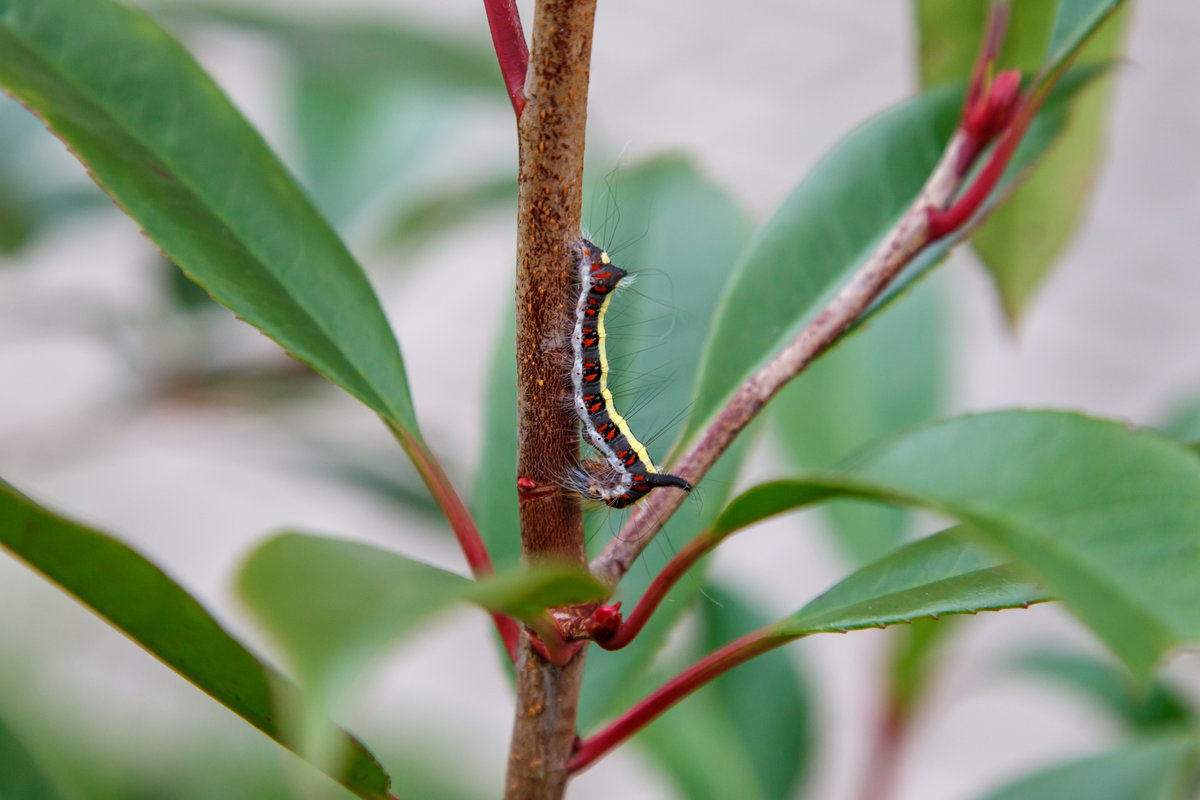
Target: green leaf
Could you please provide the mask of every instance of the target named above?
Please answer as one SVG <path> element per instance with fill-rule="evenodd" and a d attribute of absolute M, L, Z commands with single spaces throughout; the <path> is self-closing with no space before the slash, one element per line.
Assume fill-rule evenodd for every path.
<path fill-rule="evenodd" d="M 486 387 L 483 427 L 485 432 L 481 460 L 477 471 L 471 511 L 493 563 L 499 571 L 521 564 L 520 523 L 516 492 L 518 439 L 517 434 L 517 387 L 514 309 L 506 308 L 495 343 L 492 348 L 491 366 Z M 512 305 L 506 295 L 505 306 Z"/>
<path fill-rule="evenodd" d="M 1082 221 L 1107 139 L 1106 125 L 1114 78 L 1110 76 L 1096 81 L 1079 100 L 1072 113 L 1070 126 L 1025 184 L 974 233 L 971 244 L 993 276 L 1008 315 L 1014 322 L 1075 234 Z M 1019 68 L 1031 74 L 1044 64 L 1056 64 L 1089 34 L 1116 2 L 1062 2 L 1057 5 L 1041 0 L 1014 0 L 1007 39 L 999 60 L 1000 68 Z M 917 0 L 921 76 L 924 87 L 959 81 L 969 77 L 986 19 L 986 4 L 951 0 Z M 1120 58 L 1127 13 L 1123 12 L 1096 33 L 1079 52 L 1077 64 L 1111 64 Z"/>
<path fill-rule="evenodd" d="M 690 800 L 716 800 L 733 797 L 757 800 L 782 800 L 794 796 L 811 763 L 816 742 L 813 703 L 807 679 L 790 653 L 777 649 L 717 678 L 667 714 L 660 716 L 634 739 Z M 645 688 L 647 692 L 705 654 L 766 623 L 769 618 L 744 597 L 730 589 L 708 585 L 698 609 L 699 635 L 683 653 L 673 652 L 670 664 L 659 665 Z"/>
<path fill-rule="evenodd" d="M 1167 435 L 1183 443 L 1193 443 L 1200 442 L 1200 400 L 1193 397 L 1187 401 L 1174 405 L 1166 415 L 1164 420 L 1156 426 Z"/>
<path fill-rule="evenodd" d="M 174 0 L 155 9 L 156 15 L 171 23 L 214 23 L 233 26 L 265 37 L 277 44 L 289 58 L 307 69 L 337 77 L 347 84 L 413 82 L 436 84 L 447 90 L 472 91 L 482 96 L 498 95 L 497 104 L 509 105 L 495 58 L 486 39 L 468 39 L 424 27 L 415 22 L 402 23 L 393 18 L 365 19 L 358 17 L 298 17 L 292 8 L 285 12 L 233 3 L 209 2 L 205 0 Z"/>
<path fill-rule="evenodd" d="M 282 12 L 201 2 L 170 5 L 162 14 L 167 21 L 217 23 L 262 36 L 277 47 L 291 63 L 290 108 L 301 159 L 301 170 L 322 211 L 340 225 L 385 199 L 406 205 L 438 190 L 445 177 L 429 182 L 430 164 L 461 169 L 463 149 L 473 146 L 465 132 L 477 129 L 481 113 L 512 114 L 492 49 L 485 39 L 468 39 L 396 19 L 352 20 L 342 15 L 298 18 L 294 9 Z M 515 197 L 515 178 L 508 179 L 509 196 Z"/>
<path fill-rule="evenodd" d="M 719 309 L 700 374 L 695 402 L 683 438 L 690 441 L 739 385 L 807 324 L 869 256 L 876 244 L 920 190 L 956 124 L 961 92 L 949 90 L 924 94 L 864 124 L 839 143 L 810 173 L 757 235 L 736 270 Z"/>
<path fill-rule="evenodd" d="M 1014 660 L 1014 665 L 1018 670 L 1074 689 L 1135 732 L 1148 733 L 1170 727 L 1191 729 L 1195 727 L 1196 715 L 1183 694 L 1163 679 L 1155 678 L 1141 685 L 1118 666 L 1085 654 L 1053 650 L 1027 653 Z"/>
<path fill-rule="evenodd" d="M 1195 776 L 1196 744 L 1194 740 L 1179 738 L 1142 740 L 1105 754 L 1088 758 L 1050 769 L 987 795 L 985 800 L 1064 800 L 1068 798 L 1085 798 L 1091 800 L 1182 800 L 1189 796 Z"/>
<path fill-rule="evenodd" d="M 1123 0 L 1060 0 L 1057 15 L 1047 51 L 1046 65 L 1048 69 L 1055 69 L 1074 53 L 1078 52 L 1083 45 L 1100 27 L 1102 23 L 1122 5 Z"/>
<path fill-rule="evenodd" d="M 793 465 L 808 469 L 828 466 L 880 436 L 926 421 L 936 413 L 941 401 L 945 357 L 942 287 L 930 283 L 916 288 L 911 297 L 880 314 L 863 334 L 850 338 L 787 385 L 773 403 L 772 420 L 782 449 Z M 908 527 L 908 515 L 900 510 L 856 502 L 833 502 L 826 507 L 837 543 L 855 564 L 869 563 L 893 549 L 903 538 Z"/>
<path fill-rule="evenodd" d="M 797 788 L 812 765 L 816 741 L 815 710 L 807 680 L 795 663 L 795 654 L 778 650 L 763 655 L 713 681 L 711 687 L 729 718 L 727 727 L 736 737 L 740 747 L 745 750 L 767 800 L 783 800 L 795 796 Z M 706 601 L 699 604 L 703 653 L 712 652 L 743 634 L 768 622 L 766 615 L 742 596 L 728 589 L 709 584 L 704 593 Z"/>
<path fill-rule="evenodd" d="M 925 619 L 914 620 L 911 625 L 894 629 L 889 656 L 888 674 L 890 702 L 895 704 L 897 713 L 903 718 L 911 719 L 913 715 L 925 698 L 927 688 L 932 684 L 940 666 L 940 657 L 944 651 L 947 641 L 958 628 L 957 618 L 947 618 L 939 620 Z"/>
<path fill-rule="evenodd" d="M 448 231 L 475 221 L 484 213 L 511 206 L 515 210 L 517 191 L 516 177 L 505 172 L 494 176 L 475 177 L 464 185 L 434 188 L 402 205 L 391 218 L 386 236 L 388 243 L 414 248 Z"/>
<path fill-rule="evenodd" d="M 8 800 L 59 800 L 63 797 L 29 751 L 10 728 L 0 719 L 0 796 Z"/>
<path fill-rule="evenodd" d="M 910 204 L 933 169 L 957 123 L 961 104 L 962 91 L 948 86 L 925 93 L 867 122 L 844 139 L 814 168 L 758 234 L 742 258 L 717 313 L 682 441 L 690 441 L 712 418 L 742 383 L 807 326 L 859 269 Z M 1002 179 L 978 215 L 987 215 L 1006 198 L 1063 128 L 1070 100 L 1095 74 L 1086 70 L 1068 75 L 1045 102 Z M 905 292 L 912 283 L 944 258 L 958 241 L 952 236 L 940 239 L 919 254 L 863 319 Z M 862 330 L 862 319 L 851 330 Z"/>
<path fill-rule="evenodd" d="M 380 548 L 354 542 L 288 532 L 268 540 L 250 555 L 236 580 L 240 596 L 285 652 L 305 688 L 324 702 L 359 672 L 367 661 L 437 613 L 458 602 L 473 602 L 498 612 L 528 621 L 549 606 L 574 604 L 603 598 L 607 590 L 580 569 L 550 568 L 510 573 L 478 582 Z"/>
<path fill-rule="evenodd" d="M 50 513 L 0 480 L 0 544 L 55 583 L 175 671 L 283 746 L 294 749 L 279 725 L 279 712 L 296 694 L 295 687 L 239 644 L 183 589 L 149 561 L 115 539 Z M 386 797 L 390 778 L 360 742 L 338 729 L 332 734 L 340 740 L 347 759 L 336 769 L 327 769 L 328 775 L 362 798 Z"/>
<path fill-rule="evenodd" d="M 415 421 L 402 359 L 382 309 L 360 267 L 273 154 L 188 53 L 141 12 L 107 0 L 0 0 L 0 84 L 39 115 L 87 166 L 92 176 L 177 264 L 219 301 L 369 406 L 397 429 L 415 434 Z"/>
<path fill-rule="evenodd" d="M 8 98 L 0 95 L 0 140 L 5 144 L 0 150 L 0 255 L 18 252 L 33 241 L 42 231 L 79 213 L 111 206 L 106 197 L 92 186 L 81 181 L 64 181 L 56 177 L 61 173 L 59 161 L 70 161 L 70 157 L 57 148 L 50 150 L 51 145 L 41 133 L 42 127 L 29 112 Z"/>
<path fill-rule="evenodd" d="M 888 503 L 925 507 L 955 516 L 1028 569 L 1103 639 L 1137 675 L 1144 676 L 1163 653 L 1178 643 L 1200 640 L 1200 510 L 1200 461 L 1183 447 L 1151 431 L 1132 431 L 1122 424 L 1061 412 L 998 412 L 965 417 L 932 425 L 868 449 L 834 469 L 754 488 L 731 503 L 714 526 L 713 535 L 721 537 L 767 516 L 834 497 L 856 496 Z"/>
<path fill-rule="evenodd" d="M 1019 569 L 970 541 L 961 529 L 955 528 L 931 536 L 903 547 L 880 560 L 857 571 L 809 603 L 794 615 L 773 626 L 773 635 L 785 638 L 794 638 L 822 632 L 838 632 L 890 625 L 946 615 L 1023 607 L 1048 599 L 1046 592 L 1024 577 Z"/>
<path fill-rule="evenodd" d="M 765 797 L 748 750 L 738 738 L 739 731 L 734 728 L 723 700 L 713 692 L 702 689 L 683 703 L 657 718 L 632 740 L 639 748 L 677 788 L 686 800 L 720 800 L 733 797 L 755 800 Z M 664 671 L 655 670 L 653 688 L 671 676 Z"/>
<path fill-rule="evenodd" d="M 704 340 L 729 267 L 748 237 L 749 227 L 743 213 L 724 190 L 704 178 L 693 164 L 679 157 L 663 157 L 621 170 L 606 189 L 585 187 L 585 220 L 592 222 L 596 244 L 611 248 L 614 261 L 637 277 L 636 284 L 617 293 L 611 304 L 611 358 L 619 408 L 630 411 L 630 423 L 658 464 L 668 463 L 667 445 L 689 400 L 691 376 L 702 356 L 696 344 Z M 520 562 L 520 535 L 515 493 L 516 465 L 516 373 L 512 311 L 508 309 L 495 351 L 487 396 L 483 458 L 479 469 L 473 506 L 480 531 L 498 568 Z M 595 652 L 589 658 L 579 716 L 582 730 L 629 701 L 678 615 L 691 606 L 700 584 L 686 581 L 679 586 L 631 646 L 616 652 Z M 674 554 L 674 547 L 711 523 L 724 498 L 739 462 L 739 452 L 729 453 L 669 524 L 663 534 L 621 584 L 619 599 L 633 603 L 660 567 Z M 588 516 L 586 530 L 592 550 L 604 546 L 626 517 L 603 507 Z M 605 231 L 606 209 L 620 219 L 620 229 Z"/>

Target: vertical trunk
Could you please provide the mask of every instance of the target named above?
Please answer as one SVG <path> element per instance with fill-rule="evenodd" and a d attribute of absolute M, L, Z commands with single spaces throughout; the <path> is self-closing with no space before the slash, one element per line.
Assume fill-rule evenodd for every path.
<path fill-rule="evenodd" d="M 590 54 L 596 0 L 539 0 L 535 8 L 529 76 L 526 82 L 527 103 L 518 122 L 520 155 L 517 272 L 517 329 L 520 508 L 523 554 L 527 561 L 555 560 L 587 564 L 579 499 L 559 488 L 559 482 L 578 458 L 577 421 L 564 397 L 566 383 L 562 359 L 554 350 L 563 343 L 573 307 L 573 279 L 570 264 L 571 243 L 578 236 Z M 581 653 L 562 669 L 544 661 L 523 637 L 517 667 L 517 705 L 506 785 L 507 799 L 533 800 L 561 798 L 567 779 L 565 764 L 574 742 L 576 710 L 585 654 Z"/>

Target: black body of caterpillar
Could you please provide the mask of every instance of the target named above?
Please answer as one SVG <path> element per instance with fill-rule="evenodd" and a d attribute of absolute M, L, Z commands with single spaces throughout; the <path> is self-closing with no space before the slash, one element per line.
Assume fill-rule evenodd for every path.
<path fill-rule="evenodd" d="M 614 508 L 623 508 L 635 503 L 656 487 L 671 486 L 691 491 L 692 485 L 681 477 L 659 472 L 643 446 L 632 433 L 627 422 L 617 411 L 607 383 L 608 372 L 604 320 L 611 294 L 627 273 L 611 263 L 607 253 L 586 239 L 580 238 L 574 254 L 580 286 L 572 338 L 572 385 L 574 405 L 588 442 L 601 454 L 603 460 L 574 468 L 570 484 L 586 498 L 603 502 Z"/>

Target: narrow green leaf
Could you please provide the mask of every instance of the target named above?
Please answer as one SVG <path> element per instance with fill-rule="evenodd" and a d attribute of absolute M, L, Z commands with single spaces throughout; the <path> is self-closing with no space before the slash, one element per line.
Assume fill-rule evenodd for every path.
<path fill-rule="evenodd" d="M 767 516 L 834 497 L 857 496 L 895 504 L 923 506 L 958 517 L 1024 566 L 1092 628 L 1137 675 L 1145 675 L 1161 655 L 1176 644 L 1200 639 L 1200 506 L 1200 462 L 1185 448 L 1150 431 L 1130 431 L 1125 425 L 1059 412 L 999 412 L 960 418 L 929 426 L 864 451 L 835 469 L 754 488 L 732 502 L 713 526 L 721 537 Z"/>
<path fill-rule="evenodd" d="M 1200 399 L 1193 397 L 1185 401 L 1174 405 L 1165 416 L 1161 423 L 1156 426 L 1167 435 L 1183 443 L 1193 443 L 1200 442 Z"/>
<path fill-rule="evenodd" d="M 360 17 L 298 17 L 294 10 L 280 11 L 234 3 L 209 2 L 205 0 L 174 0 L 155 9 L 156 15 L 171 23 L 214 23 L 231 26 L 269 38 L 279 46 L 290 60 L 315 71 L 336 76 L 350 86 L 354 83 L 417 82 L 435 84 L 447 90 L 472 91 L 482 96 L 497 95 L 497 104 L 508 105 L 503 82 L 487 39 L 469 39 L 392 18 L 364 19 Z"/>
<path fill-rule="evenodd" d="M 808 678 L 793 654 L 777 650 L 726 673 L 650 724 L 632 740 L 677 787 L 687 800 L 717 800 L 730 797 L 758 800 L 793 797 L 812 762 L 815 741 L 812 698 Z M 767 615 L 734 589 L 709 585 L 705 589 L 683 646 L 675 646 L 640 683 L 637 694 L 643 697 L 704 655 L 768 621 Z"/>
<path fill-rule="evenodd" d="M 911 297 L 876 316 L 865 333 L 849 339 L 791 382 L 773 402 L 772 420 L 782 449 L 794 466 L 810 469 L 828 466 L 877 438 L 920 423 L 934 416 L 940 404 L 946 349 L 943 339 L 944 318 L 941 287 L 932 283 L 916 288 Z M 893 549 L 903 538 L 908 526 L 907 512 L 862 502 L 832 502 L 825 508 L 837 542 L 855 564 L 869 563 Z"/>
<path fill-rule="evenodd" d="M 386 236 L 388 243 L 411 248 L 419 246 L 448 231 L 474 222 L 483 214 L 510 206 L 515 210 L 517 183 L 514 175 L 505 173 L 479 178 L 474 176 L 464 185 L 434 188 L 402 205 L 391 218 Z"/>
<path fill-rule="evenodd" d="M 1081 97 L 1072 112 L 1071 125 L 1029 178 L 971 239 L 973 247 L 992 274 L 1009 317 L 1014 321 L 1073 237 L 1083 218 L 1106 140 L 1106 122 L 1114 78 L 1110 76 L 1099 79 Z M 1044 64 L 1055 64 L 1093 30 L 1092 25 L 1116 3 L 1051 3 L 1044 0 L 1014 0 L 1007 39 L 999 60 L 1000 67 L 1035 72 Z M 987 4 L 949 0 L 917 0 L 922 85 L 931 86 L 964 80 L 969 76 L 984 26 Z M 1076 62 L 1080 64 L 1110 64 L 1119 59 L 1127 12 L 1100 28 L 1080 51 Z M 1049 63 L 1046 59 L 1052 32 L 1062 40 Z M 1085 5 L 1094 8 L 1078 17 Z"/>
<path fill-rule="evenodd" d="M 794 654 L 780 649 L 759 657 L 723 675 L 656 720 L 633 739 L 689 800 L 719 800 L 734 797 L 750 800 L 782 800 L 794 796 L 812 761 L 815 739 L 813 702 L 806 676 L 796 663 Z M 749 600 L 734 590 L 709 584 L 697 606 L 698 636 L 690 637 L 686 647 L 674 649 L 642 682 L 637 695 L 644 696 L 689 664 L 743 634 L 767 624 L 769 618 Z"/>
<path fill-rule="evenodd" d="M 1063 800 L 1070 798 L 1097 800 L 1182 800 L 1190 796 L 1195 777 L 1196 741 L 1184 738 L 1142 739 L 1103 755 L 1091 757 L 1047 770 L 986 796 L 986 800 Z"/>
<path fill-rule="evenodd" d="M 93 186 L 83 181 L 65 181 L 61 179 L 60 161 L 71 161 L 70 157 L 45 139 L 41 126 L 33 115 L 7 97 L 0 95 L 0 140 L 5 144 L 0 149 L 0 254 L 16 253 L 29 244 L 44 230 L 77 214 L 111 206 L 107 198 Z M 67 163 L 73 171 L 75 164 Z"/>
<path fill-rule="evenodd" d="M 0 544 L 55 583 L 175 671 L 283 746 L 293 749 L 279 723 L 280 710 L 296 695 L 295 687 L 239 644 L 187 592 L 146 559 L 115 539 L 50 513 L 0 480 Z M 347 760 L 327 774 L 362 798 L 386 797 L 390 779 L 362 744 L 345 732 L 335 731 Z"/>
<path fill-rule="evenodd" d="M 1048 49 L 1046 63 L 1048 69 L 1055 69 L 1083 46 L 1084 42 L 1097 31 L 1101 24 L 1122 5 L 1123 0 L 1059 0 L 1058 12 L 1052 32 Z"/>
<path fill-rule="evenodd" d="M 762 800 L 764 793 L 748 752 L 739 740 L 721 700 L 713 693 L 701 690 L 687 700 L 656 719 L 632 740 L 687 800 L 719 800 L 736 797 L 742 800 Z M 659 676 L 656 669 L 654 688 L 668 678 L 669 674 Z"/>
<path fill-rule="evenodd" d="M 574 604 L 602 598 L 607 590 L 582 570 L 551 568 L 507 574 L 478 582 L 383 549 L 346 540 L 291 533 L 269 539 L 249 556 L 237 579 L 239 595 L 286 653 L 304 687 L 325 702 L 359 672 L 368 660 L 440 611 L 460 601 L 474 602 L 495 611 L 528 620 L 550 606 Z"/>
<path fill-rule="evenodd" d="M 936 534 L 901 548 L 880 560 L 857 571 L 809 603 L 795 614 L 774 626 L 774 634 L 789 638 L 824 632 L 837 632 L 890 625 L 943 615 L 1023 607 L 1049 599 L 1044 591 L 1022 575 L 1019 569 L 970 541 L 958 528 Z"/>
<path fill-rule="evenodd" d="M 0 0 L 0 84 L 37 113 L 86 165 L 93 177 L 174 261 L 218 300 L 369 406 L 397 428 L 415 434 L 415 420 L 400 352 L 378 301 L 363 272 L 274 155 L 187 52 L 140 11 L 106 0 Z"/>
<path fill-rule="evenodd" d="M 861 126 L 840 142 L 806 177 L 755 238 L 735 271 L 718 312 L 698 381 L 697 394 L 683 438 L 690 441 L 741 383 L 809 323 L 869 256 L 874 247 L 919 191 L 957 123 L 961 92 L 944 90 L 921 95 Z"/>
<path fill-rule="evenodd" d="M 889 660 L 888 674 L 890 701 L 896 704 L 897 712 L 909 720 L 920 705 L 940 666 L 940 657 L 948 640 L 957 629 L 956 618 L 946 618 L 941 620 L 927 619 L 914 620 L 911 625 L 894 629 Z"/>
<path fill-rule="evenodd" d="M 515 316 L 512 308 L 506 308 L 491 355 L 491 366 L 487 382 L 483 426 L 485 432 L 481 459 L 476 475 L 471 512 L 496 569 L 505 570 L 521 563 L 520 523 L 516 492 L 518 439 L 517 434 L 517 384 L 515 342 Z M 506 306 L 512 305 L 506 297 Z"/>
<path fill-rule="evenodd" d="M 817 741 L 814 704 L 807 678 L 797 667 L 795 654 L 781 649 L 763 655 L 713 681 L 711 687 L 729 718 L 728 727 L 746 753 L 761 786 L 765 800 L 784 800 L 793 796 L 812 764 Z M 699 603 L 702 653 L 712 652 L 747 632 L 759 628 L 768 621 L 767 615 L 741 595 L 727 588 L 710 584 L 704 591 L 705 602 Z"/>
<path fill-rule="evenodd" d="M 62 800 L 63 796 L 54 785 L 32 754 L 22 743 L 10 728 L 0 719 L 0 796 L 7 800 Z"/>
<path fill-rule="evenodd" d="M 351 19 L 343 15 L 298 15 L 295 9 L 275 11 L 223 3 L 174 2 L 162 10 L 163 21 L 226 25 L 260 36 L 278 48 L 291 65 L 290 110 L 300 151 L 301 172 L 323 212 L 339 225 L 382 201 L 418 202 L 426 193 L 439 191 L 428 182 L 431 163 L 463 161 L 455 149 L 471 146 L 465 132 L 476 129 L 482 113 L 512 114 L 494 55 L 486 39 L 469 39 L 397 19 Z M 515 177 L 506 186 L 515 198 Z"/>
<path fill-rule="evenodd" d="M 1195 729 L 1196 715 L 1183 694 L 1165 680 L 1157 677 L 1144 684 L 1139 683 L 1120 667 L 1083 653 L 1051 650 L 1026 653 L 1015 659 L 1013 666 L 1020 671 L 1050 681 L 1077 691 L 1134 732 L 1151 733 L 1164 728 Z"/>
<path fill-rule="evenodd" d="M 961 104 L 962 91 L 946 86 L 925 93 L 878 116 L 848 135 L 811 171 L 759 233 L 741 259 L 718 310 L 698 380 L 694 401 L 682 439 L 690 442 L 745 380 L 810 323 L 856 272 L 911 203 L 935 165 L 957 123 Z M 979 213 L 986 216 L 1005 199 L 1062 130 L 1071 99 L 1094 75 L 1084 70 L 1067 76 L 1047 100 L 1010 164 L 1005 175 Z M 944 258 L 958 242 L 954 236 L 943 238 L 921 252 L 863 319 L 868 319 Z M 862 330 L 862 320 L 852 330 Z"/>

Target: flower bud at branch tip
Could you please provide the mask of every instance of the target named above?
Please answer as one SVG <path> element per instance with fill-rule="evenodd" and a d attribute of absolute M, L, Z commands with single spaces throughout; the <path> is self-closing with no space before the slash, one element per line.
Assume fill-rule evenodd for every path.
<path fill-rule="evenodd" d="M 610 638 L 616 633 L 622 622 L 622 616 L 620 612 L 621 602 L 611 605 L 601 605 L 591 614 L 588 620 L 588 628 L 589 638 L 599 641 Z"/>
<path fill-rule="evenodd" d="M 965 107 L 962 127 L 965 132 L 983 144 L 989 142 L 1004 129 L 1014 116 L 1020 103 L 1020 92 L 1021 72 L 1017 70 L 1007 70 L 1000 73 L 986 88 L 981 97 Z"/>
<path fill-rule="evenodd" d="M 1015 117 L 1022 104 L 1020 89 L 1021 77 L 1020 70 L 1006 70 L 984 84 L 982 91 L 974 97 L 968 97 L 964 109 L 961 129 L 969 138 L 960 153 L 956 168 L 959 176 L 965 175 L 981 152 L 998 136 L 1005 130 Z"/>

